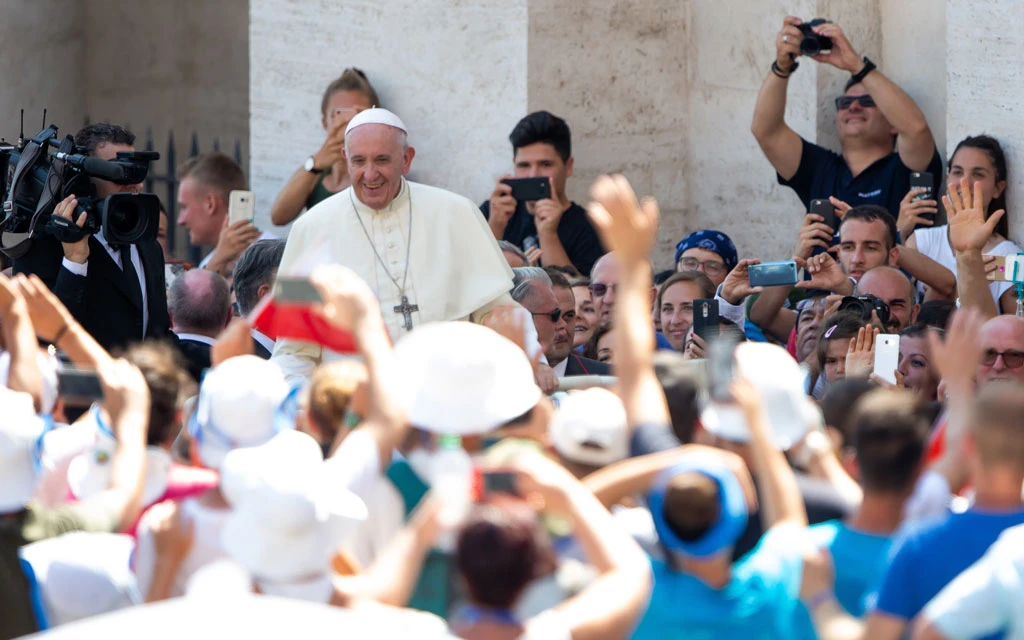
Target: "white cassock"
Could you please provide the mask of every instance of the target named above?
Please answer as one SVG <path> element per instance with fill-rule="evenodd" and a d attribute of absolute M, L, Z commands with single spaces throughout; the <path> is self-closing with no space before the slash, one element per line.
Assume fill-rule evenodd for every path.
<path fill-rule="evenodd" d="M 477 206 L 465 197 L 437 188 L 403 180 L 400 193 L 384 210 L 374 211 L 355 198 L 351 187 L 319 203 L 298 219 L 292 227 L 278 273 L 285 276 L 307 276 L 317 266 L 327 263 L 343 264 L 364 279 L 379 297 L 382 316 L 394 342 L 407 332 L 403 312 L 395 310 L 402 305 L 402 282 L 409 305 L 418 307 L 409 314 L 414 328 L 428 322 L 458 320 L 478 321 L 498 304 L 515 304 L 509 294 L 513 274 Z M 283 339 L 276 342 L 272 358 L 292 384 L 309 378 L 315 366 L 332 355 L 318 345 Z"/>

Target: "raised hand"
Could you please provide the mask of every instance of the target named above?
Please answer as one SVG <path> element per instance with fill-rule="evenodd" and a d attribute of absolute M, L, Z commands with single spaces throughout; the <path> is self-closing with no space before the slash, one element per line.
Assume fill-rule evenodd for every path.
<path fill-rule="evenodd" d="M 943 200 L 949 222 L 949 236 L 955 252 L 981 251 L 992 236 L 999 221 L 1006 212 L 1001 209 L 991 214 L 986 221 L 981 183 L 976 181 L 972 192 L 969 180 L 965 177 L 961 179 L 960 184 L 949 189 Z"/>
<path fill-rule="evenodd" d="M 796 27 L 803 22 L 800 18 L 792 16 L 788 16 L 784 18 L 782 29 L 778 33 L 776 39 L 777 57 L 776 62 L 778 67 L 784 72 L 788 71 L 796 56 L 800 56 L 800 44 L 802 37 L 801 31 Z"/>
<path fill-rule="evenodd" d="M 811 280 L 800 280 L 793 286 L 808 289 L 818 289 L 837 292 L 846 295 L 852 292 L 853 287 L 847 275 L 843 272 L 841 267 L 829 253 L 821 253 L 805 260 L 799 256 L 793 256 L 799 268 L 805 268 L 811 276 Z"/>
<path fill-rule="evenodd" d="M 816 61 L 829 64 L 854 75 L 863 68 L 864 64 L 862 59 L 853 48 L 838 24 L 832 23 L 826 23 L 814 27 L 813 31 L 819 35 L 826 36 L 832 40 L 832 48 L 829 53 L 816 55 L 812 58 Z"/>
<path fill-rule="evenodd" d="M 833 196 L 829 196 L 829 202 L 833 205 L 835 214 L 840 221 L 843 220 L 846 214 L 852 207 L 847 203 Z"/>
<path fill-rule="evenodd" d="M 327 135 L 321 147 L 313 156 L 315 170 L 326 170 L 344 157 L 344 147 L 345 131 L 350 120 L 355 114 L 354 110 L 350 113 L 332 115 L 332 121 L 329 127 Z"/>
<path fill-rule="evenodd" d="M 984 319 L 976 308 L 971 307 L 958 310 L 951 318 L 944 339 L 934 330 L 929 331 L 928 336 L 930 358 L 946 385 L 957 383 L 965 386 L 973 384 L 974 376 L 982 357 L 982 348 L 980 338 L 980 332 Z"/>
<path fill-rule="evenodd" d="M 372 319 L 380 320 L 379 304 L 376 297 L 365 282 L 349 268 L 336 264 L 319 266 L 311 276 L 310 280 L 320 293 L 324 302 L 317 309 L 329 322 L 342 329 L 353 331 L 365 326 Z"/>
<path fill-rule="evenodd" d="M 542 256 L 542 250 L 538 247 L 532 247 L 525 251 L 527 262 L 529 266 L 539 266 Z"/>
<path fill-rule="evenodd" d="M 52 341 L 76 321 L 70 312 L 36 275 L 30 275 L 18 274 L 13 280 L 25 301 L 34 328 L 37 336 L 47 341 Z"/>
<path fill-rule="evenodd" d="M 635 266 L 639 262 L 647 263 L 649 255 L 654 246 L 657 236 L 659 212 L 656 201 L 649 196 L 639 203 L 633 190 L 626 178 L 620 175 L 598 177 L 591 189 L 591 195 L 594 201 L 588 206 L 588 213 L 605 247 L 614 252 L 623 265 Z"/>
<path fill-rule="evenodd" d="M 749 283 L 749 266 L 761 263 L 759 259 L 742 259 L 728 274 L 722 284 L 721 291 L 721 297 L 731 304 L 738 305 L 748 296 L 762 292 L 764 287 L 751 287 Z"/>
<path fill-rule="evenodd" d="M 834 235 L 834 230 L 824 222 L 824 218 L 816 214 L 810 213 L 805 216 L 805 220 L 798 233 L 798 240 L 795 250 L 794 255 L 806 260 L 811 257 L 814 248 L 819 247 L 827 251 L 831 245 Z"/>
<path fill-rule="evenodd" d="M 897 224 L 898 228 L 904 243 L 918 225 L 930 226 L 934 225 L 934 219 L 923 216 L 937 214 L 937 201 L 929 199 L 925 200 L 914 200 L 915 197 L 928 191 L 925 187 L 912 188 L 901 201 Z"/>
<path fill-rule="evenodd" d="M 512 195 L 512 187 L 502 181 L 514 177 L 509 175 L 503 175 L 497 182 L 489 200 L 489 215 L 488 222 L 496 236 L 500 239 L 517 206 L 517 202 Z"/>
<path fill-rule="evenodd" d="M 865 378 L 869 377 L 872 372 L 874 360 L 874 348 L 875 338 L 880 332 L 878 327 L 860 327 L 856 338 L 851 338 L 845 364 L 845 377 L 850 378 L 860 377 Z"/>
<path fill-rule="evenodd" d="M 535 222 L 537 229 L 539 235 L 550 234 L 557 234 L 557 230 L 564 211 L 560 204 L 554 199 L 548 198 L 536 202 L 535 207 Z"/>

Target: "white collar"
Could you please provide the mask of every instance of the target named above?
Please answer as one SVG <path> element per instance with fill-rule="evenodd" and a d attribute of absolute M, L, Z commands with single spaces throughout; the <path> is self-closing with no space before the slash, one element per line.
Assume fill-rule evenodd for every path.
<path fill-rule="evenodd" d="M 256 329 L 251 329 L 252 338 L 269 351 L 273 351 L 275 345 L 275 341 L 265 334 Z"/>
<path fill-rule="evenodd" d="M 571 352 L 570 355 L 552 367 L 553 370 L 558 378 L 564 378 L 566 375 L 567 365 L 570 357 L 572 357 Z"/>
<path fill-rule="evenodd" d="M 190 333 L 177 333 L 178 340 L 190 340 L 206 344 L 212 346 L 216 343 L 216 339 L 205 335 Z"/>

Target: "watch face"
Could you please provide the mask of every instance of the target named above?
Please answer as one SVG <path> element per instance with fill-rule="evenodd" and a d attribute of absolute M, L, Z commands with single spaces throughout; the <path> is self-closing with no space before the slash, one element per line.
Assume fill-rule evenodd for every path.
<path fill-rule="evenodd" d="M 314 158 L 312 157 L 308 157 L 304 164 L 305 170 L 311 172 L 314 170 Z"/>

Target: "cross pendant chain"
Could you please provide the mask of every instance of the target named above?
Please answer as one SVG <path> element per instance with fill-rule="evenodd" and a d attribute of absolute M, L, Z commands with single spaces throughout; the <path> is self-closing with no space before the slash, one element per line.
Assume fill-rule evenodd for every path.
<path fill-rule="evenodd" d="M 393 309 L 395 313 L 400 313 L 404 316 L 405 328 L 407 331 L 411 331 L 413 327 L 412 322 L 412 312 L 419 310 L 418 305 L 409 303 L 408 296 L 402 294 L 401 299 L 401 305 L 395 306 Z"/>

